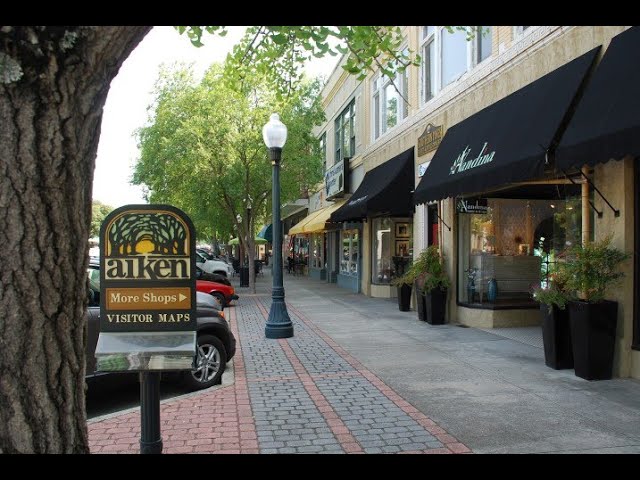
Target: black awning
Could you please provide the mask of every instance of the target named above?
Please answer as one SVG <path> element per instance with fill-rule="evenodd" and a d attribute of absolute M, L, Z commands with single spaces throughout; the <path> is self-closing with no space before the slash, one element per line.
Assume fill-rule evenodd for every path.
<path fill-rule="evenodd" d="M 347 203 L 331 215 L 331 222 L 341 222 L 361 219 L 370 216 L 386 215 L 393 216 L 410 216 L 414 211 L 411 193 L 414 185 L 414 147 L 400 154 L 366 173 L 359 187 L 353 194 Z"/>
<path fill-rule="evenodd" d="M 566 122 L 566 117 L 577 93 L 598 52 L 599 47 L 579 57 L 453 126 L 447 132 L 415 191 L 414 197 L 416 205 L 465 193 L 477 193 L 499 185 L 532 179 L 543 175 L 546 153 L 557 139 L 559 130 Z"/>
<path fill-rule="evenodd" d="M 555 155 L 557 167 L 565 171 L 572 167 L 580 167 L 585 164 L 593 165 L 613 159 L 619 159 L 629 154 L 637 157 L 640 153 L 640 27 L 633 27 L 613 38 L 587 87 L 575 113 L 562 138 Z"/>

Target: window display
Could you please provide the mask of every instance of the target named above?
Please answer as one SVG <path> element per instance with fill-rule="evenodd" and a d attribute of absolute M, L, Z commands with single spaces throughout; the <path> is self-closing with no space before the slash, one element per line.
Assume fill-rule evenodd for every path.
<path fill-rule="evenodd" d="M 458 301 L 463 303 L 511 306 L 533 304 L 531 291 L 545 281 L 551 266 L 565 248 L 581 241 L 581 213 L 579 196 L 553 200 L 493 198 L 486 199 L 486 213 L 470 213 L 458 210 Z"/>
<path fill-rule="evenodd" d="M 358 230 L 343 230 L 341 234 L 342 254 L 340 264 L 340 273 L 344 275 L 357 275 L 358 271 L 359 247 L 359 234 Z"/>
<path fill-rule="evenodd" d="M 322 233 L 312 235 L 312 261 L 311 265 L 313 268 L 320 269 L 324 268 L 325 248 L 325 235 Z"/>
<path fill-rule="evenodd" d="M 373 243 L 372 256 L 372 283 L 379 284 L 388 284 L 395 278 L 403 274 L 412 259 L 412 224 L 406 221 L 397 221 L 389 217 L 373 218 L 372 225 Z"/>

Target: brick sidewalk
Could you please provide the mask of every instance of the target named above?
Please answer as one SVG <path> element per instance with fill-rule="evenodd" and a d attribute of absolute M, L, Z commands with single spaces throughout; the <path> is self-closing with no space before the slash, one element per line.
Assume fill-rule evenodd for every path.
<path fill-rule="evenodd" d="M 289 339 L 269 340 L 264 337 L 264 327 L 270 303 L 268 295 L 243 295 L 242 303 L 225 311 L 238 342 L 238 350 L 234 358 L 235 382 L 232 386 L 205 391 L 189 397 L 164 402 L 161 406 L 161 430 L 165 453 L 470 453 L 468 448 L 407 402 L 325 334 L 300 311 L 288 304 L 289 314 L 294 325 L 295 336 Z M 91 453 L 139 453 L 140 415 L 138 411 L 90 423 L 88 427 Z"/>

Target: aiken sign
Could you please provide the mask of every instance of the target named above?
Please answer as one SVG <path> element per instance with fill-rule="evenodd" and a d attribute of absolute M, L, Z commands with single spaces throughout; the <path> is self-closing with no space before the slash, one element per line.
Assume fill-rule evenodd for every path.
<path fill-rule="evenodd" d="M 477 157 L 467 160 L 466 160 L 472 150 L 467 146 L 459 156 L 454 161 L 450 170 L 450 175 L 452 175 L 492 162 L 496 151 L 491 151 L 490 153 L 486 153 L 488 143 L 486 141 Z"/>
<path fill-rule="evenodd" d="M 151 258 L 142 256 L 133 259 L 113 258 L 106 259 L 106 265 L 105 278 L 110 280 L 143 279 L 150 280 L 167 279 L 171 280 L 182 279 L 189 279 L 190 275 L 189 261 L 189 257 L 175 258 Z"/>
<path fill-rule="evenodd" d="M 101 254 L 101 307 L 100 326 L 101 332 L 113 332 L 189 330 L 196 330 L 195 256 L 195 236 L 192 222 L 181 210 L 168 205 L 129 205 L 118 209 L 107 216 L 102 225 L 100 236 Z"/>

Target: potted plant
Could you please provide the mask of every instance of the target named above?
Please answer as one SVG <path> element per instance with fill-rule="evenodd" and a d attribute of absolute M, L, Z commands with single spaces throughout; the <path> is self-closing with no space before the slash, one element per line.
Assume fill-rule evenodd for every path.
<path fill-rule="evenodd" d="M 426 275 L 425 273 L 417 274 L 414 282 L 416 298 L 416 308 L 418 315 L 419 320 L 423 321 L 427 321 L 426 312 L 426 298 L 424 290 L 424 284 Z"/>
<path fill-rule="evenodd" d="M 576 299 L 569 301 L 569 314 L 571 329 L 575 374 L 588 380 L 612 379 L 617 320 L 618 302 L 605 299 L 607 291 L 621 280 L 624 274 L 620 269 L 621 265 L 630 255 L 610 246 L 611 238 L 607 237 L 603 241 L 574 246 L 569 250 L 565 267 L 567 275 L 567 288 L 575 293 Z"/>
<path fill-rule="evenodd" d="M 535 288 L 533 292 L 534 299 L 540 303 L 540 309 L 543 316 L 542 327 L 545 361 L 546 365 L 556 370 L 561 369 L 573 368 L 574 364 L 569 317 L 569 311 L 567 307 L 570 296 L 566 289 L 566 274 L 564 270 L 564 264 L 558 263 L 553 271 L 549 275 L 549 280 L 544 287 Z"/>
<path fill-rule="evenodd" d="M 395 278 L 391 280 L 391 284 L 397 286 L 397 292 L 399 311 L 410 311 L 410 306 L 412 285 L 414 281 L 414 277 L 412 275 L 410 268 L 404 275 Z"/>
<path fill-rule="evenodd" d="M 425 319 L 428 323 L 436 325 L 445 323 L 446 303 L 448 288 L 450 284 L 444 265 L 444 257 L 440 253 L 437 246 L 431 245 L 420 253 L 418 259 L 413 263 L 417 265 L 416 278 L 420 278 L 422 285 L 421 289 L 425 296 Z"/>

